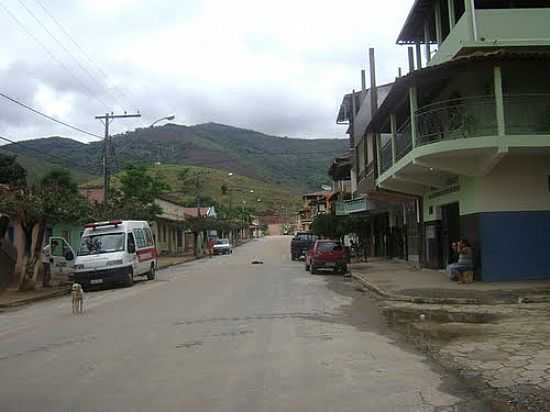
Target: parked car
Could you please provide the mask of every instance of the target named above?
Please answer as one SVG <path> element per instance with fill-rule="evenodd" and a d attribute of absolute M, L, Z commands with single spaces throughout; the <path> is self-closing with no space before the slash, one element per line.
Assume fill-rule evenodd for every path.
<path fill-rule="evenodd" d="M 227 254 L 232 254 L 232 246 L 229 241 L 228 239 L 217 239 L 215 242 L 213 247 L 214 255 Z"/>
<path fill-rule="evenodd" d="M 336 273 L 347 274 L 347 269 L 348 255 L 345 249 L 340 242 L 332 240 L 317 240 L 307 253 L 305 260 L 305 270 L 311 272 L 311 274 L 316 274 L 319 269 L 331 269 Z"/>
<path fill-rule="evenodd" d="M 313 244 L 317 239 L 317 236 L 309 232 L 297 232 L 293 239 L 292 238 L 290 248 L 291 256 L 291 260 L 297 260 L 301 257 L 306 255 L 307 251 L 310 249 Z"/>
<path fill-rule="evenodd" d="M 150 226 L 146 221 L 129 221 L 114 220 L 110 221 L 87 224 L 81 238 L 80 247 L 76 254 L 69 244 L 61 237 L 50 237 L 51 259 L 51 266 L 52 275 L 64 275 L 74 271 L 73 281 L 80 283 L 84 288 L 109 284 L 123 284 L 129 287 L 134 283 L 134 279 L 139 276 L 145 276 L 150 280 L 154 279 L 157 266 L 157 254 L 153 236 Z"/>

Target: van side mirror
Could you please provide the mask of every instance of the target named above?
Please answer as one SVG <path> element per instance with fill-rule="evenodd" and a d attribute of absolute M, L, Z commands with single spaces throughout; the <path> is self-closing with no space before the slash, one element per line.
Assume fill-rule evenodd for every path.
<path fill-rule="evenodd" d="M 65 260 L 70 261 L 74 260 L 74 255 L 72 251 L 68 250 L 67 250 L 64 255 L 65 259 Z"/>
<path fill-rule="evenodd" d="M 135 253 L 136 251 L 135 245 L 132 243 L 128 243 L 128 248 L 127 248 L 129 253 Z"/>

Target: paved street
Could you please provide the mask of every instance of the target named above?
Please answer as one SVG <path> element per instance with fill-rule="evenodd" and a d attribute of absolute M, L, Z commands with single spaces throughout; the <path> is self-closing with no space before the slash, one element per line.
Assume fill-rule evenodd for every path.
<path fill-rule="evenodd" d="M 398 340 L 385 326 L 372 299 L 355 290 L 350 280 L 328 274 L 313 276 L 305 272 L 302 263 L 290 261 L 288 254 L 290 237 L 271 237 L 251 242 L 236 249 L 232 255 L 200 260 L 160 271 L 154 282 L 140 282 L 133 287 L 87 293 L 86 314 L 72 315 L 69 297 L 63 297 L 0 315 L 0 411 L 225 411 L 488 411 L 460 383 L 437 368 L 422 355 Z M 264 265 L 251 265 L 253 259 L 264 260 Z"/>

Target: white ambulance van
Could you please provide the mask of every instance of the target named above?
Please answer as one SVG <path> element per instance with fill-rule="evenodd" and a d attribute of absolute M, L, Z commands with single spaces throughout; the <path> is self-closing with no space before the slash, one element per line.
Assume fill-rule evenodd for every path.
<path fill-rule="evenodd" d="M 146 221 L 133 221 L 111 220 L 113 221 L 86 224 L 81 238 L 79 250 L 75 253 L 71 247 L 63 238 L 57 237 L 50 238 L 51 257 L 50 264 L 52 275 L 58 275 L 73 272 L 73 279 L 84 287 L 88 287 L 109 284 L 123 284 L 129 286 L 133 284 L 135 278 L 145 276 L 150 280 L 154 279 L 157 266 L 157 253 L 151 228 Z"/>

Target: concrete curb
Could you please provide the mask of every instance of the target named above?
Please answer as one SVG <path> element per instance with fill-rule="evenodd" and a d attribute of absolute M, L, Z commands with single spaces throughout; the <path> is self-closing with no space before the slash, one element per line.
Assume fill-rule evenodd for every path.
<path fill-rule="evenodd" d="M 15 308 L 21 306 L 22 306 L 40 301 L 66 295 L 70 293 L 70 289 L 68 288 L 66 289 L 58 290 L 49 294 L 41 295 L 28 298 L 4 304 L 0 303 L 0 310 L 5 309 Z"/>
<path fill-rule="evenodd" d="M 485 301 L 475 298 L 438 298 L 407 296 L 388 293 L 382 289 L 370 282 L 368 280 L 365 276 L 352 271 L 351 273 L 353 278 L 366 288 L 385 300 L 392 301 L 404 302 L 422 304 L 434 304 L 469 305 L 512 305 L 521 303 L 517 301 L 501 300 L 496 299 L 489 301 Z M 522 304 L 535 303 L 546 303 L 550 302 L 550 296 L 546 295 L 532 295 L 530 296 L 523 296 L 519 298 Z"/>
<path fill-rule="evenodd" d="M 352 277 L 369 290 L 386 300 L 422 304 L 448 304 L 465 305 L 470 304 L 475 305 L 484 304 L 478 299 L 456 298 L 439 298 L 415 297 L 393 294 L 388 293 L 367 280 L 365 277 L 352 271 Z M 495 302 L 496 304 L 501 302 Z"/>
<path fill-rule="evenodd" d="M 204 257 L 193 257 L 192 259 L 184 260 L 185 261 L 171 263 L 164 265 L 159 265 L 157 270 L 161 270 L 175 266 L 187 263 L 192 262 L 200 259 Z"/>

